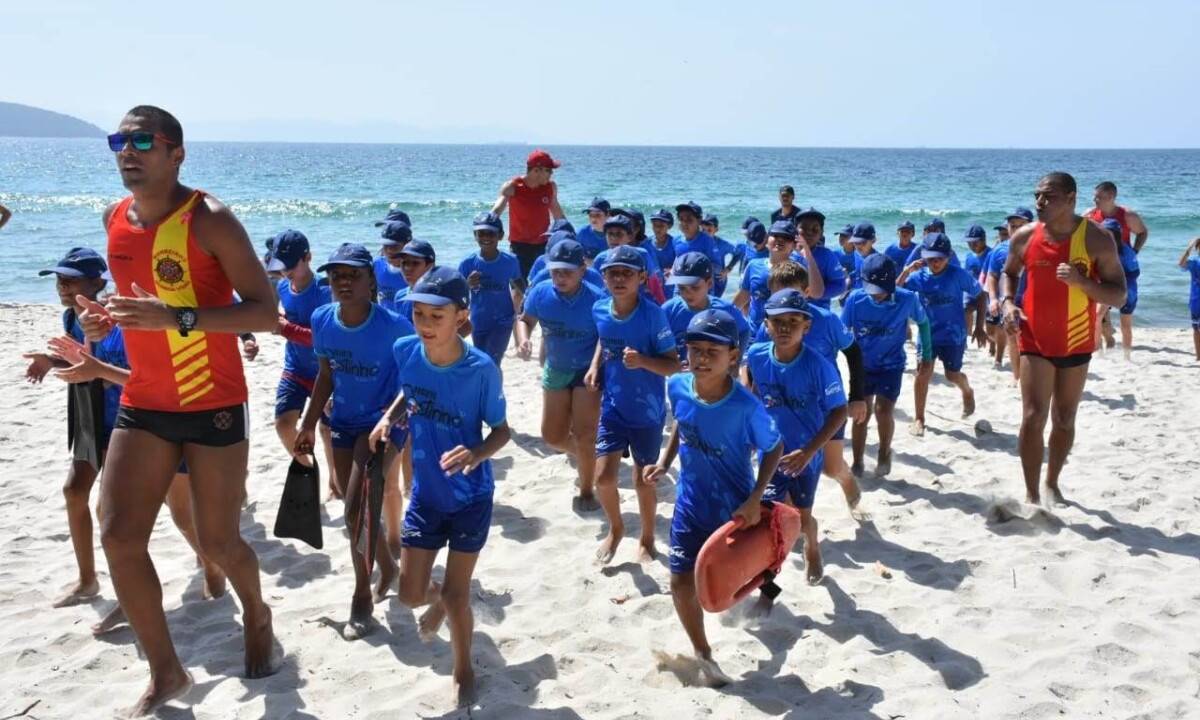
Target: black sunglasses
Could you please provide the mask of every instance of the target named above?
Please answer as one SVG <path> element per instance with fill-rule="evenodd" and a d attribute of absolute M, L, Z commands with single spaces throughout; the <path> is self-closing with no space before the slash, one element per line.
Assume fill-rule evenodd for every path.
<path fill-rule="evenodd" d="M 135 150 L 143 152 L 148 151 L 152 148 L 156 140 L 168 146 L 172 146 L 176 144 L 163 134 L 140 131 L 129 133 L 116 133 L 106 136 L 111 152 L 121 152 L 131 142 Z"/>

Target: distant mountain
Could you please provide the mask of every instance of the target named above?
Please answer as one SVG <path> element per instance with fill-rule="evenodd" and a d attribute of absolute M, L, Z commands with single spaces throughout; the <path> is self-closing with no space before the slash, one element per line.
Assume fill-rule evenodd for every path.
<path fill-rule="evenodd" d="M 105 131 L 91 123 L 63 114 L 16 103 L 0 102 L 0 136 L 31 137 L 96 137 L 105 135 Z"/>

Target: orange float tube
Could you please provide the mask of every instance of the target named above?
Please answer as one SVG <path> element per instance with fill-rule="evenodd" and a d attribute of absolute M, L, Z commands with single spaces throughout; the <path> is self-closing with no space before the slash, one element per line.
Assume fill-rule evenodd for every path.
<path fill-rule="evenodd" d="M 743 528 L 741 519 L 728 522 L 710 536 L 699 552 L 694 570 L 699 602 L 704 610 L 713 613 L 725 611 L 743 599 L 779 573 L 789 552 L 801 534 L 801 516 L 795 508 L 781 503 L 763 503 L 761 521 L 753 527 Z"/>

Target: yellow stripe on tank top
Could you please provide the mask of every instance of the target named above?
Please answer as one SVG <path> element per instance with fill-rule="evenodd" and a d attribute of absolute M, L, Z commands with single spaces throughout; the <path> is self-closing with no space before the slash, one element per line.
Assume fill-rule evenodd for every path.
<path fill-rule="evenodd" d="M 196 195 L 158 226 L 155 235 L 151 263 L 157 263 L 156 259 L 165 252 L 177 260 L 181 266 L 183 281 L 173 288 L 163 283 L 154 267 L 152 271 L 155 281 L 157 297 L 169 305 L 177 307 L 194 307 L 198 305 L 197 298 L 190 274 L 188 244 L 191 212 L 200 195 Z M 179 383 L 181 376 L 188 376 L 190 372 L 182 372 L 182 366 L 196 354 L 207 349 L 204 332 L 191 331 L 186 338 L 174 329 L 165 331 L 176 376 L 176 383 L 181 406 L 194 401 L 213 389 L 210 384 L 200 392 L 184 397 L 188 390 L 196 386 L 196 378 L 189 379 L 182 387 Z"/>
<path fill-rule="evenodd" d="M 1067 336 L 1068 350 L 1074 350 L 1081 344 L 1086 344 L 1091 335 L 1091 323 L 1088 311 L 1090 300 L 1083 290 L 1075 286 L 1068 286 L 1067 318 Z M 1092 272 L 1092 262 L 1086 248 L 1086 236 L 1088 221 L 1085 217 L 1071 235 L 1068 262 L 1075 266 L 1084 265 L 1083 274 L 1090 276 Z"/>

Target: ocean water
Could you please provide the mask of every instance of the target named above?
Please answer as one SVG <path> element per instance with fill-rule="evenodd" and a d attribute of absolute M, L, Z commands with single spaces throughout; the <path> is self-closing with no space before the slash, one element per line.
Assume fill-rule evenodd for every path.
<path fill-rule="evenodd" d="M 919 226 L 934 216 L 943 218 L 960 254 L 967 251 L 961 235 L 973 221 L 991 229 L 1016 205 L 1033 206 L 1032 190 L 1039 176 L 1054 169 L 1072 172 L 1080 186 L 1080 212 L 1090 207 L 1091 187 L 1105 178 L 1118 183 L 1121 203 L 1139 211 L 1150 229 L 1150 241 L 1141 255 L 1139 323 L 1176 327 L 1188 323 L 1188 277 L 1175 267 L 1183 246 L 1200 232 L 1200 150 L 982 150 L 633 147 L 546 146 L 564 165 L 556 174 L 562 206 L 577 227 L 586 221 L 582 211 L 594 194 L 647 213 L 691 199 L 721 217 L 721 235 L 736 243 L 744 216 L 770 217 L 780 183 L 796 187 L 798 204 L 815 206 L 827 215 L 827 231 L 864 219 L 875 223 L 881 235 L 880 249 L 892 241 L 895 226 L 907 218 Z M 432 241 L 442 262 L 457 262 L 475 247 L 469 227 L 472 215 L 491 206 L 503 181 L 521 172 L 528 146 L 224 143 L 190 142 L 182 177 L 186 184 L 205 189 L 232 206 L 260 250 L 266 238 L 288 227 L 305 231 L 319 260 L 344 241 L 373 245 L 378 233 L 372 222 L 398 206 L 412 216 L 415 236 Z M 14 217 L 0 232 L 0 301 L 54 302 L 52 281 L 36 275 L 74 245 L 105 246 L 100 217 L 106 204 L 124 195 L 113 157 L 102 139 L 0 139 L 0 202 L 14 211 Z"/>

